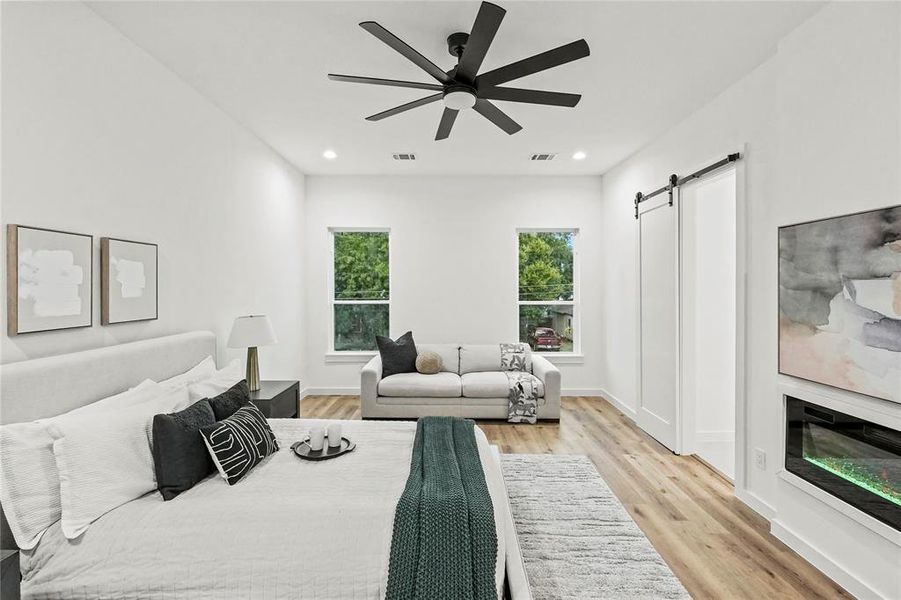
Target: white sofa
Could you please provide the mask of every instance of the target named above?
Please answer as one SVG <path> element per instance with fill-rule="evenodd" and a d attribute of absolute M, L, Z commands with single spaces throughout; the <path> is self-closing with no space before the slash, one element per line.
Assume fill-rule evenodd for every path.
<path fill-rule="evenodd" d="M 417 352 L 434 351 L 442 357 L 442 371 L 436 374 L 402 373 L 383 378 L 381 360 L 378 354 L 364 366 L 361 372 L 361 406 L 363 418 L 417 418 L 423 416 L 454 416 L 482 419 L 507 419 L 509 385 L 507 377 L 500 369 L 500 345 L 417 344 Z M 539 402 L 538 419 L 560 420 L 561 377 L 559 370 L 544 357 L 530 353 L 531 373 L 538 379 Z"/>

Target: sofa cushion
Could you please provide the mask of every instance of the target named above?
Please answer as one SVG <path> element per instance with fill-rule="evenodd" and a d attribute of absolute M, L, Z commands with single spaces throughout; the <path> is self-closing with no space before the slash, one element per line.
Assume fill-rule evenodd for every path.
<path fill-rule="evenodd" d="M 460 376 L 455 373 L 422 374 L 414 372 L 415 373 L 401 373 L 382 378 L 378 385 L 378 396 L 397 397 L 420 397 L 449 398 L 460 397 L 462 389 Z"/>
<path fill-rule="evenodd" d="M 417 351 L 420 353 L 428 351 L 437 353 L 442 358 L 442 365 L 441 372 L 459 373 L 459 344 L 417 344 Z"/>
<path fill-rule="evenodd" d="M 460 375 L 475 372 L 502 371 L 501 360 L 501 344 L 470 345 L 462 345 L 460 349 Z M 526 372 L 531 372 L 531 351 L 526 344 Z"/>
<path fill-rule="evenodd" d="M 460 375 L 475 372 L 500 371 L 500 345 L 496 344 L 474 345 L 470 344 L 468 345 L 462 345 L 460 349 Z"/>
<path fill-rule="evenodd" d="M 509 385 L 507 376 L 505 372 L 472 372 L 462 375 L 462 391 L 464 397 L 473 398 L 506 398 L 509 393 Z M 540 379 L 532 375 L 528 375 L 536 382 L 539 397 L 544 397 L 544 386 Z"/>

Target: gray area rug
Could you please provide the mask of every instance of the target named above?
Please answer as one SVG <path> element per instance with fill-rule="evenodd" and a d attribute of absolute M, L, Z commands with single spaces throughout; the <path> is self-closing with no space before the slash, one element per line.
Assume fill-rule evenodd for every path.
<path fill-rule="evenodd" d="M 681 599 L 690 596 L 601 477 L 588 457 L 580 455 L 553 455 L 501 454 L 501 462 L 528 577 L 535 600 L 564 599 Z"/>

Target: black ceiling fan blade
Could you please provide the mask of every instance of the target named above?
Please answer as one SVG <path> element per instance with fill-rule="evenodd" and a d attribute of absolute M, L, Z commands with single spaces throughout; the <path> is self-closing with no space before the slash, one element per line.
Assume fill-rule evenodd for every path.
<path fill-rule="evenodd" d="M 441 83 L 451 83 L 452 79 L 441 69 L 418 52 L 389 31 L 374 21 L 368 21 L 358 24 L 364 29 L 431 75 Z"/>
<path fill-rule="evenodd" d="M 480 114 L 493 123 L 508 134 L 512 135 L 521 130 L 522 126 L 515 122 L 507 115 L 490 102 L 480 98 L 476 102 L 473 108 Z"/>
<path fill-rule="evenodd" d="M 487 89 L 478 91 L 478 96 L 484 99 L 567 107 L 576 107 L 582 96 L 578 94 L 516 88 L 492 87 Z"/>
<path fill-rule="evenodd" d="M 590 50 L 586 41 L 582 39 L 533 56 L 490 71 L 477 77 L 476 84 L 481 87 L 488 87 L 497 85 L 523 77 L 576 60 L 589 56 Z"/>
<path fill-rule="evenodd" d="M 441 118 L 435 139 L 436 141 L 446 139 L 449 135 L 459 111 L 445 107 L 444 111 Z"/>
<path fill-rule="evenodd" d="M 336 74 L 328 74 L 328 78 L 333 81 L 356 83 L 377 85 L 438 91 L 442 91 L 444 87 L 439 84 L 422 83 L 360 76 L 355 76 Z"/>
<path fill-rule="evenodd" d="M 470 83 L 474 81 L 484 59 L 502 21 L 506 13 L 504 9 L 494 4 L 487 2 L 482 2 L 461 58 L 456 71 L 458 77 Z"/>
<path fill-rule="evenodd" d="M 366 120 L 371 121 L 378 121 L 388 117 L 393 116 L 406 111 L 435 102 L 442 99 L 444 93 L 438 93 L 387 110 L 367 117 Z"/>

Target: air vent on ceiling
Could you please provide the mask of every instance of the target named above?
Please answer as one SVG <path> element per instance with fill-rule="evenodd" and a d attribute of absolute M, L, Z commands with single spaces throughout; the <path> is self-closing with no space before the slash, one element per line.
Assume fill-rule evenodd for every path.
<path fill-rule="evenodd" d="M 544 153 L 540 154 L 533 154 L 530 160 L 535 161 L 550 161 L 555 159 L 557 155 L 554 153 Z"/>
<path fill-rule="evenodd" d="M 412 153 L 394 153 L 393 156 L 394 160 L 399 160 L 403 161 L 412 160 L 416 160 L 416 155 Z"/>

